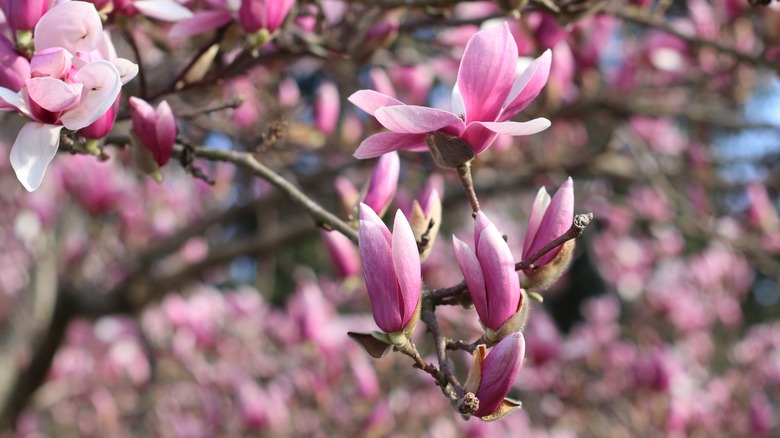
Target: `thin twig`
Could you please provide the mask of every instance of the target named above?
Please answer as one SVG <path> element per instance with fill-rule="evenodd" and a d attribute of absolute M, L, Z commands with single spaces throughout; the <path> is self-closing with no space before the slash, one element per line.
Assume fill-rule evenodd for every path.
<path fill-rule="evenodd" d="M 593 219 L 593 213 L 586 213 L 576 215 L 569 229 L 562 235 L 547 244 L 521 262 L 516 263 L 515 270 L 533 270 L 537 268 L 533 263 L 549 252 L 568 241 L 576 238 L 580 236 Z"/>

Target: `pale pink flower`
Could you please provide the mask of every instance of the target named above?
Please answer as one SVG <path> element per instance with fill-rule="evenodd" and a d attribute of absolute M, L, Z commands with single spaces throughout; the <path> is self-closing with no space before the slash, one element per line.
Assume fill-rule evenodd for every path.
<path fill-rule="evenodd" d="M 10 160 L 18 178 L 27 190 L 32 191 L 39 187 L 47 167 L 55 155 L 59 145 L 60 133 L 63 128 L 76 131 L 91 125 L 108 111 L 114 103 L 120 92 L 122 84 L 133 78 L 137 72 L 137 66 L 126 60 L 117 59 L 105 60 L 105 43 L 101 20 L 93 4 L 79 1 L 62 3 L 51 9 L 39 20 L 34 33 L 34 41 L 36 53 L 31 61 L 31 76 L 19 92 L 5 88 L 0 88 L 0 98 L 26 116 L 33 120 L 23 126 L 11 150 Z"/>
<path fill-rule="evenodd" d="M 517 46 L 508 26 L 504 25 L 478 32 L 468 42 L 459 69 L 457 83 L 453 91 L 453 112 L 432 108 L 404 104 L 395 98 L 370 90 L 360 90 L 348 98 L 351 102 L 377 119 L 389 132 L 376 134 L 363 141 L 354 155 L 358 158 L 372 158 L 394 150 L 424 151 L 428 149 L 426 139 L 430 134 L 439 132 L 462 139 L 471 147 L 477 156 L 490 146 L 498 134 L 527 135 L 539 132 L 550 126 L 548 119 L 539 118 L 526 122 L 516 122 L 508 121 L 528 105 L 538 95 L 548 78 L 552 52 L 548 51 L 533 62 L 518 77 L 516 72 L 518 59 Z"/>

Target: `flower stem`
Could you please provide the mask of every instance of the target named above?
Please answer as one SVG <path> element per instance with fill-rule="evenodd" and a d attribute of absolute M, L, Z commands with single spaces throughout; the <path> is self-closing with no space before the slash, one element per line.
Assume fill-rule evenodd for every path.
<path fill-rule="evenodd" d="M 475 217 L 480 210 L 479 202 L 475 192 L 470 168 L 471 168 L 470 162 L 467 162 L 457 167 L 456 171 L 460 182 L 466 192 L 472 207 L 472 216 Z"/>

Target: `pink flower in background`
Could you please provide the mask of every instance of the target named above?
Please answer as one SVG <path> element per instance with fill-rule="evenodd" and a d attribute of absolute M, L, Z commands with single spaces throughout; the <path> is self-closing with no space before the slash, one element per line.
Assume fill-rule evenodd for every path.
<path fill-rule="evenodd" d="M 26 80 L 31 77 L 31 70 L 29 61 L 15 50 L 11 41 L 0 33 L 0 87 L 9 89 L 16 92 L 20 91 L 24 85 Z M 0 101 L 0 109 L 4 102 Z"/>
<path fill-rule="evenodd" d="M 330 81 L 324 81 L 316 91 L 314 99 L 314 118 L 316 127 L 327 136 L 332 135 L 336 128 L 340 113 L 340 98 L 338 90 L 335 84 Z"/>
<path fill-rule="evenodd" d="M 52 2 L 49 0 L 4 0 L 0 5 L 8 23 L 14 30 L 33 30 L 41 18 L 49 9 Z"/>
<path fill-rule="evenodd" d="M 401 211 L 397 210 L 392 234 L 372 209 L 361 202 L 360 208 L 359 251 L 374 318 L 380 329 L 387 333 L 396 333 L 404 331 L 409 323 L 414 323 L 413 318 L 417 310 L 421 294 L 421 266 L 416 243 L 410 225 Z"/>
<path fill-rule="evenodd" d="M 166 164 L 171 156 L 176 136 L 176 129 L 174 115 L 166 100 L 161 102 L 156 109 L 142 99 L 131 97 L 129 101 L 131 111 L 133 130 L 142 143 L 152 154 L 159 167 Z"/>
<path fill-rule="evenodd" d="M 430 134 L 438 132 L 464 140 L 477 156 L 490 146 L 498 134 L 516 135 L 527 135 L 539 132 L 550 126 L 548 119 L 539 118 L 526 122 L 516 122 L 508 121 L 528 105 L 539 94 L 549 75 L 551 52 L 547 51 L 528 66 L 522 74 L 517 77 L 518 49 L 508 27 L 504 25 L 478 32 L 468 42 L 459 69 L 457 83 L 453 91 L 453 112 L 432 108 L 404 104 L 395 98 L 370 90 L 360 90 L 348 98 L 351 102 L 374 117 L 391 132 L 375 134 L 363 141 L 354 154 L 358 159 L 371 158 L 395 150 L 424 151 L 428 149 L 426 139 Z"/>
<path fill-rule="evenodd" d="M 453 235 L 453 243 L 458 264 L 462 272 L 481 322 L 488 328 L 497 331 L 519 310 L 522 300 L 519 278 L 515 270 L 515 263 L 509 247 L 499 231 L 483 212 L 478 212 L 474 228 L 474 250 Z"/>
<path fill-rule="evenodd" d="M 36 52 L 31 61 L 31 77 L 26 79 L 24 86 L 20 92 L 0 87 L 0 98 L 34 121 L 24 124 L 11 150 L 10 160 L 18 179 L 28 191 L 36 190 L 40 185 L 46 169 L 56 153 L 59 145 L 60 133 L 63 128 L 76 131 L 91 125 L 109 110 L 120 93 L 122 84 L 133 78 L 137 72 L 137 66 L 129 61 L 120 59 L 104 60 L 105 41 L 100 17 L 91 3 L 75 1 L 59 4 L 44 15 L 36 26 L 34 43 Z"/>
<path fill-rule="evenodd" d="M 322 230 L 320 233 L 325 244 L 325 247 L 337 278 L 347 278 L 357 275 L 360 269 L 360 265 L 356 249 L 354 243 L 342 234 L 336 231 L 328 231 Z"/>
<path fill-rule="evenodd" d="M 271 34 L 275 32 L 282 24 L 295 3 L 295 0 L 241 0 L 241 5 L 238 12 L 239 21 L 244 30 L 250 33 L 258 32 L 262 29 L 266 29 Z"/>
<path fill-rule="evenodd" d="M 394 196 L 397 189 L 400 170 L 400 159 L 397 152 L 392 152 L 382 156 L 378 161 L 370 180 L 365 196 L 362 202 L 372 208 L 380 217 L 384 215 Z"/>
<path fill-rule="evenodd" d="M 163 21 L 176 22 L 187 19 L 192 18 L 193 14 L 189 9 L 178 2 L 174 0 L 114 0 L 113 3 L 115 11 L 127 16 L 134 16 L 140 14 Z"/>

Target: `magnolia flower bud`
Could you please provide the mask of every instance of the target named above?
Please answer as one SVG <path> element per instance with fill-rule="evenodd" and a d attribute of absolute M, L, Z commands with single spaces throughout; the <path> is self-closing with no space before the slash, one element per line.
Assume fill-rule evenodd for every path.
<path fill-rule="evenodd" d="M 241 4 L 238 12 L 239 22 L 243 29 L 249 33 L 255 33 L 264 29 L 271 35 L 281 26 L 295 3 L 294 0 L 241 0 Z"/>
<path fill-rule="evenodd" d="M 521 407 L 519 402 L 505 398 L 515 381 L 524 361 L 525 349 L 524 339 L 522 333 L 516 332 L 506 337 L 494 347 L 491 352 L 487 355 L 485 345 L 481 345 L 475 350 L 473 364 L 463 388 L 467 391 L 474 393 L 479 401 L 479 406 L 472 414 L 484 420 L 494 420 L 502 417 L 512 411 Z"/>
<path fill-rule="evenodd" d="M 394 151 L 384 155 L 378 160 L 377 165 L 372 174 L 363 202 L 374 210 L 380 217 L 383 216 L 394 196 L 396 192 L 400 170 L 400 160 L 397 152 Z"/>
<path fill-rule="evenodd" d="M 360 203 L 359 251 L 374 318 L 379 328 L 389 335 L 389 340 L 394 344 L 403 345 L 412 334 L 418 319 L 421 294 L 421 267 L 414 236 L 408 222 L 400 210 L 396 213 L 393 234 L 389 231 L 382 221 L 370 207 Z"/>
<path fill-rule="evenodd" d="M 430 182 L 419 198 L 413 202 L 410 218 L 410 222 L 417 244 L 422 262 L 427 258 L 435 242 L 441 224 L 442 212 L 442 206 L 438 190 L 429 186 L 433 185 Z"/>
<path fill-rule="evenodd" d="M 327 136 L 332 135 L 335 131 L 338 121 L 340 113 L 340 98 L 338 90 L 335 84 L 329 81 L 325 81 L 319 87 L 316 92 L 314 102 L 314 118 L 317 129 Z"/>
<path fill-rule="evenodd" d="M 161 102 L 155 109 L 145 101 L 132 96 L 129 101 L 131 112 L 133 131 L 140 143 L 151 152 L 158 166 L 162 166 L 168 162 L 172 153 L 176 135 L 175 119 L 170 107 L 166 101 Z"/>
<path fill-rule="evenodd" d="M 518 275 L 515 271 L 515 263 L 509 247 L 498 230 L 482 211 L 476 215 L 475 228 L 475 250 L 471 249 L 468 245 L 453 236 L 453 242 L 456 258 L 464 277 L 481 322 L 486 328 L 486 339 L 491 343 L 499 340 L 509 334 L 520 330 L 524 324 L 527 317 L 528 306 L 526 305 L 525 294 L 521 288 Z"/>
<path fill-rule="evenodd" d="M 540 189 L 534 202 L 529 220 L 523 247 L 523 261 L 557 238 L 566 233 L 572 225 L 574 214 L 574 195 L 572 178 L 568 178 L 559 189 L 551 200 L 544 187 Z M 548 287 L 556 281 L 567 267 L 571 259 L 574 246 L 574 240 L 570 240 L 565 243 L 549 251 L 534 262 L 536 270 L 524 269 L 525 277 L 523 287 L 541 289 Z"/>
<path fill-rule="evenodd" d="M 339 206 L 343 215 L 351 220 L 354 218 L 357 204 L 360 197 L 359 193 L 349 179 L 343 176 L 338 176 L 334 182 L 334 189 L 339 202 Z"/>
<path fill-rule="evenodd" d="M 0 87 L 7 88 L 15 92 L 20 91 L 24 85 L 27 78 L 31 77 L 31 69 L 29 61 L 21 55 L 15 50 L 11 41 L 7 39 L 4 35 L 0 34 Z"/>

